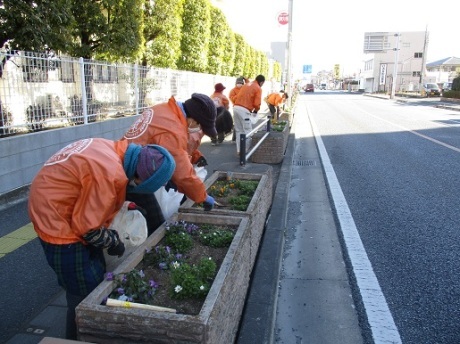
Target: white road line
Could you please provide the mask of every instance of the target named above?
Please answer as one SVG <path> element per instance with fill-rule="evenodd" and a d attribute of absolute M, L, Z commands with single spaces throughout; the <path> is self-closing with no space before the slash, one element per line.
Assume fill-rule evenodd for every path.
<path fill-rule="evenodd" d="M 319 131 L 307 105 L 307 113 L 311 123 L 326 176 L 326 178 L 335 207 L 348 254 L 365 309 L 368 321 L 375 344 L 386 343 L 402 343 L 399 333 L 387 303 L 374 272 L 360 237 L 353 218 L 324 145 Z"/>

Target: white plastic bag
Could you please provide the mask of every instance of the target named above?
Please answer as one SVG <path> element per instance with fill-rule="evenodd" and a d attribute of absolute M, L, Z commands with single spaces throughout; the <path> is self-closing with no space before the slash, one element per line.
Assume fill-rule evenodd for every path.
<path fill-rule="evenodd" d="M 109 228 L 116 230 L 124 244 L 132 247 L 141 245 L 146 239 L 148 235 L 147 223 L 145 218 L 140 211 L 136 210 L 128 210 L 128 205 L 132 202 L 128 201 L 125 201 L 122 207 L 116 215 L 113 220 Z"/>
<path fill-rule="evenodd" d="M 167 221 L 172 215 L 178 211 L 181 201 L 184 195 L 183 194 L 172 189 L 166 190 L 164 186 L 163 186 L 154 193 L 160 207 L 164 217 Z"/>
<path fill-rule="evenodd" d="M 207 175 L 207 171 L 204 166 L 200 167 L 199 167 L 195 165 L 194 168 L 197 176 L 203 181 L 204 181 Z"/>

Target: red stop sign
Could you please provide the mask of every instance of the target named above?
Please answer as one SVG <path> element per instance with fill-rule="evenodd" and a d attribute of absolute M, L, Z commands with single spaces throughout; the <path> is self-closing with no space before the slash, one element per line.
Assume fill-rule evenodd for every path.
<path fill-rule="evenodd" d="M 288 23 L 288 19 L 289 15 L 287 12 L 280 12 L 278 15 L 278 23 L 281 25 L 286 25 Z"/>

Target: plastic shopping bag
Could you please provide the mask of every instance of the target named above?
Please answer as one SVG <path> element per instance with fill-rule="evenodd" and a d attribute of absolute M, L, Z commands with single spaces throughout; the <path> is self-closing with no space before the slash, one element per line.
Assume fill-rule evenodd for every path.
<path fill-rule="evenodd" d="M 164 186 L 163 186 L 154 193 L 160 207 L 164 217 L 167 221 L 172 215 L 178 211 L 181 201 L 184 195 L 183 193 L 178 192 L 171 188 L 167 192 Z"/>
<path fill-rule="evenodd" d="M 199 167 L 195 165 L 194 168 L 197 176 L 203 181 L 204 181 L 207 175 L 207 171 L 203 165 L 203 167 Z"/>
<path fill-rule="evenodd" d="M 126 246 L 130 246 L 132 247 L 141 245 L 146 239 L 148 235 L 147 223 L 145 218 L 140 211 L 136 210 L 128 210 L 128 205 L 132 202 L 128 201 L 125 201 L 122 207 L 116 215 L 113 220 L 109 228 L 114 229 L 118 232 L 120 238 Z"/>

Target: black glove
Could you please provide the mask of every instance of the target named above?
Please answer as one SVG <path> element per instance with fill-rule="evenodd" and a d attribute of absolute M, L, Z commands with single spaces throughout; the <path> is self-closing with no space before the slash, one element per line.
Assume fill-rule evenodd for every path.
<path fill-rule="evenodd" d="M 196 164 L 199 167 L 203 167 L 208 165 L 207 161 L 202 155 L 198 160 Z"/>
<path fill-rule="evenodd" d="M 125 246 L 121 240 L 119 240 L 117 244 L 109 247 L 107 250 L 108 255 L 113 256 L 115 256 L 122 257 L 125 251 Z"/>

